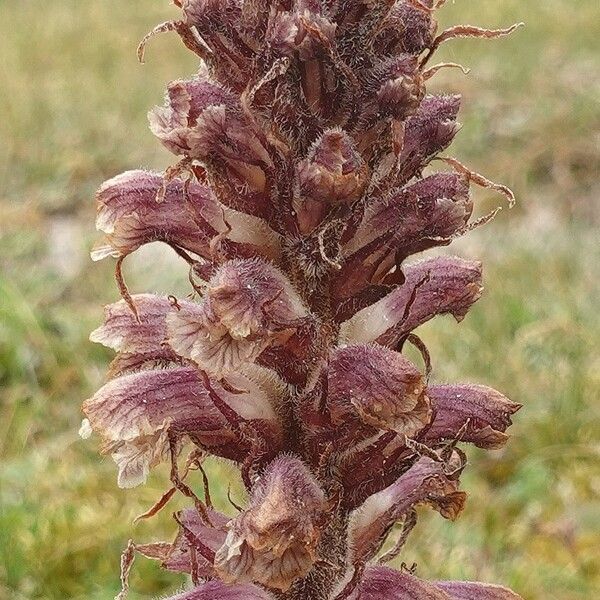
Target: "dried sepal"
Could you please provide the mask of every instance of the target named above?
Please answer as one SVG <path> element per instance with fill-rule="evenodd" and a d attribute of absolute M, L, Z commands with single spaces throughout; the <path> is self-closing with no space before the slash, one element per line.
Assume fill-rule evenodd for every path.
<path fill-rule="evenodd" d="M 172 571 L 207 578 L 215 578 L 214 561 L 214 555 L 224 542 L 229 518 L 221 513 L 213 510 L 207 510 L 208 521 L 195 509 L 186 509 L 176 514 L 179 525 L 179 531 L 173 543 L 166 543 L 136 544 L 136 550 L 145 557 L 160 561 L 163 568 Z"/>
<path fill-rule="evenodd" d="M 284 456 L 271 463 L 254 487 L 249 507 L 230 523 L 227 538 L 222 548 L 217 552 L 215 565 L 220 576 L 225 582 L 257 582 L 267 587 L 284 591 L 288 589 L 295 580 L 307 574 L 317 559 L 316 548 L 320 538 L 325 514 L 327 508 L 324 494 L 305 465 L 297 458 Z"/>

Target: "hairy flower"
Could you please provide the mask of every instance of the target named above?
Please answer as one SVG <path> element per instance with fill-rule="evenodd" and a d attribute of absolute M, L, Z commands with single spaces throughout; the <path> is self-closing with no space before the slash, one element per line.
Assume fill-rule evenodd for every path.
<path fill-rule="evenodd" d="M 168 84 L 164 104 L 149 111 L 150 130 L 177 159 L 164 173 L 131 170 L 105 182 L 97 193 L 97 228 L 103 235 L 91 256 L 117 259 L 115 273 L 122 300 L 106 307 L 104 322 L 90 338 L 116 351 L 106 382 L 83 406 L 82 438 L 96 433 L 117 464 L 120 487 L 141 485 L 158 462 L 170 462 L 170 488 L 141 518 L 153 516 L 179 492 L 194 505 L 173 515 L 179 527 L 173 542 L 130 543 L 122 558 L 122 600 L 128 589 L 127 577 L 136 552 L 160 562 L 165 569 L 189 575 L 194 586 L 172 600 L 513 600 L 519 597 L 504 588 L 479 583 L 433 582 L 373 564 L 397 557 L 416 521 L 416 506 L 429 505 L 447 519 L 457 518 L 467 498 L 459 483 L 467 459 L 458 445 L 467 442 L 487 450 L 502 447 L 518 405 L 487 386 L 432 382 L 434 359 L 415 330 L 435 317 L 450 314 L 460 323 L 483 292 L 481 263 L 444 254 L 415 260 L 411 257 L 451 243 L 496 215 L 474 217 L 473 184 L 495 190 L 514 202 L 512 193 L 449 157 L 441 157 L 459 131 L 460 96 L 427 94 L 428 81 L 446 64 L 427 67 L 438 46 L 455 37 L 499 37 L 512 31 L 461 26 L 438 32 L 437 12 L 445 0 L 175 0 L 180 17 L 157 26 L 140 44 L 139 57 L 153 34 L 172 30 L 201 61 L 195 76 Z M 190 294 L 185 298 L 130 292 L 123 277 L 122 260 L 145 244 L 160 241 L 170 246 L 189 268 Z M 233 519 L 213 507 L 204 460 L 211 454 L 238 466 L 248 499 Z M 399 522 L 399 539 L 383 556 L 378 554 Z M 418 366 L 405 355 L 410 344 L 420 351 L 425 367 Z"/>
<path fill-rule="evenodd" d="M 199 305 L 183 305 L 181 309 L 170 314 L 168 321 L 169 345 L 179 354 L 194 361 L 210 374 L 221 377 L 236 370 L 245 363 L 253 363 L 268 346 L 275 344 L 284 344 L 308 313 L 300 297 L 284 276 L 271 266 L 257 260 L 227 262 L 210 280 L 206 288 L 203 303 Z"/>
<path fill-rule="evenodd" d="M 253 494 L 248 508 L 231 522 L 225 543 L 216 555 L 216 568 L 226 582 L 256 581 L 269 587 L 285 591 L 291 586 L 294 580 L 307 574 L 317 558 L 316 551 L 326 510 L 325 495 L 304 464 L 295 458 L 283 457 L 269 465 L 264 474 L 254 487 Z"/>

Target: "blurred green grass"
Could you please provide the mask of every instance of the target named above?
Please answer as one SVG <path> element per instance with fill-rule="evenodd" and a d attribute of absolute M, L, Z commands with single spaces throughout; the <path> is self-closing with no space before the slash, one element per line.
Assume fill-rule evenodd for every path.
<path fill-rule="evenodd" d="M 440 73 L 433 87 L 464 93 L 463 128 L 452 153 L 482 172 L 515 188 L 520 206 L 458 244 L 452 251 L 485 261 L 487 293 L 463 324 L 440 318 L 420 332 L 432 350 L 437 381 L 475 380 L 499 388 L 526 406 L 517 416 L 512 439 L 505 451 L 486 454 L 469 449 L 471 464 L 463 486 L 472 496 L 462 517 L 453 525 L 425 512 L 405 550 L 403 561 L 417 563 L 423 576 L 484 579 L 510 584 L 528 600 L 589 600 L 600 597 L 600 503 L 600 357 L 599 264 L 600 80 L 600 5 L 597 0 L 525 2 L 517 0 L 482 0 L 475 5 L 465 2 L 448 3 L 441 14 L 445 23 L 464 22 L 495 26 L 523 20 L 528 25 L 506 41 L 451 41 L 438 56 L 473 67 L 468 78 L 454 72 Z M 152 522 L 133 527 L 130 522 L 162 493 L 168 475 L 160 469 L 146 487 L 127 492 L 116 489 L 114 465 L 97 455 L 93 443 L 78 440 L 79 405 L 100 383 L 110 354 L 86 341 L 88 333 L 100 321 L 100 305 L 117 298 L 109 264 L 91 265 L 86 256 L 93 239 L 93 191 L 102 180 L 122 170 L 139 166 L 162 168 L 172 160 L 147 131 L 145 112 L 161 99 L 166 81 L 193 73 L 194 63 L 173 36 L 166 35 L 152 42 L 144 67 L 135 62 L 135 43 L 153 25 L 177 14 L 166 2 L 104 0 L 87 4 L 74 0 L 5 2 L 0 3 L 0 140 L 0 541 L 0 599 L 106 600 L 117 592 L 119 553 L 130 535 L 140 540 L 171 538 L 174 528 L 167 511 Z M 128 279 L 136 291 L 183 291 L 186 277 L 163 252 L 151 247 L 130 263 Z M 184 581 L 141 560 L 134 566 L 132 599 L 147 598 L 176 588 Z M 212 465 L 212 483 L 220 503 L 233 470 L 223 463 Z M 479 209 L 483 214 L 497 199 L 479 193 Z"/>

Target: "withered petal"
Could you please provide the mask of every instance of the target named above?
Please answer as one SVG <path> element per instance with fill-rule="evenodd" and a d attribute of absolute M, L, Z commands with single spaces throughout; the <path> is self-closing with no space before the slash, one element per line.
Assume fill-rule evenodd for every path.
<path fill-rule="evenodd" d="M 269 587 L 285 591 L 291 586 L 294 580 L 307 574 L 316 560 L 315 549 L 320 538 L 321 524 L 326 508 L 325 495 L 306 466 L 298 459 L 291 456 L 282 456 L 270 464 L 253 489 L 249 507 L 230 523 L 228 535 L 222 548 L 217 552 L 215 565 L 221 578 L 230 582 L 254 581 Z"/>

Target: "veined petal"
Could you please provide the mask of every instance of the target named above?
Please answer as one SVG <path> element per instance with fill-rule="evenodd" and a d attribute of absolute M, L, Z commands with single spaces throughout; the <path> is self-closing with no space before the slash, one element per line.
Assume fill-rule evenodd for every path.
<path fill-rule="evenodd" d="M 171 309 L 169 298 L 150 294 L 139 294 L 132 297 L 137 310 L 139 319 L 133 314 L 130 307 L 124 300 L 105 306 L 104 313 L 104 323 L 90 334 L 90 341 L 102 344 L 118 352 L 131 353 L 138 353 L 153 352 L 159 350 L 166 339 L 166 315 Z"/>
<path fill-rule="evenodd" d="M 106 234 L 105 241 L 98 245 L 92 256 L 96 261 L 108 255 L 125 256 L 144 244 L 156 241 L 171 243 L 202 256 L 210 257 L 210 241 L 217 235 L 218 231 L 208 221 L 200 224 L 194 220 L 184 197 L 183 184 L 182 180 L 174 180 L 168 183 L 163 201 L 157 202 L 157 195 L 163 184 L 163 175 L 139 170 L 126 172 L 105 182 L 100 188 L 97 195 L 97 228 Z M 197 212 L 218 211 L 218 203 L 209 189 L 192 182 L 189 187 L 188 196 L 190 203 Z"/>
<path fill-rule="evenodd" d="M 111 453 L 119 468 L 118 482 L 121 487 L 133 487 L 145 482 L 150 468 L 160 462 L 166 450 L 166 435 L 170 426 L 192 430 L 213 429 L 223 426 L 222 417 L 210 401 L 208 394 L 201 385 L 197 372 L 189 367 L 163 370 L 146 371 L 113 379 L 98 391 L 94 397 L 84 402 L 83 410 L 90 422 L 92 429 L 103 437 L 105 451 Z"/>
<path fill-rule="evenodd" d="M 252 585 L 229 585 L 216 580 L 204 583 L 192 590 L 164 599 L 167 600 L 274 600 L 273 596 L 259 587 Z"/>
<path fill-rule="evenodd" d="M 390 294 L 374 304 L 360 311 L 342 324 L 340 332 L 340 342 L 345 343 L 365 343 L 376 341 L 381 344 L 392 346 L 405 335 L 437 315 L 452 314 L 458 321 L 462 320 L 472 305 L 480 298 L 483 289 L 481 278 L 481 263 L 464 260 L 456 257 L 443 256 L 413 264 L 405 269 L 405 282 Z M 404 316 L 408 307 L 408 316 Z"/>
<path fill-rule="evenodd" d="M 307 574 L 316 560 L 316 547 L 320 538 L 322 523 L 326 508 L 325 496 L 306 466 L 298 459 L 286 456 L 273 461 L 259 480 L 252 492 L 250 506 L 230 523 L 228 535 L 222 548 L 217 552 L 215 564 L 219 574 L 225 581 L 232 582 L 254 581 L 271 588 L 285 591 L 291 586 L 294 580 Z"/>
<path fill-rule="evenodd" d="M 257 259 L 231 261 L 223 266 L 209 283 L 208 294 L 211 309 L 221 323 L 225 325 L 234 337 L 246 337 L 260 331 L 261 327 L 278 328 L 307 315 L 308 311 L 299 295 L 285 276 L 273 266 L 263 261 Z"/>
<path fill-rule="evenodd" d="M 112 453 L 119 466 L 121 482 L 128 487 L 144 482 L 150 468 L 159 462 L 166 449 L 167 433 L 170 429 L 180 435 L 186 434 L 213 453 L 242 461 L 248 450 L 248 444 L 243 443 L 231 422 L 215 404 L 214 393 L 238 421 L 262 422 L 261 434 L 269 445 L 278 445 L 280 426 L 274 406 L 280 399 L 272 396 L 277 390 L 274 384 L 259 374 L 252 377 L 239 373 L 232 377 L 227 389 L 214 381 L 211 390 L 207 390 L 203 379 L 195 368 L 179 367 L 178 368 L 147 370 L 115 378 L 99 390 L 94 397 L 84 403 L 83 410 L 93 430 L 103 436 L 105 452 Z"/>
<path fill-rule="evenodd" d="M 355 564 L 369 560 L 379 551 L 390 529 L 395 522 L 417 504 L 428 503 L 435 507 L 447 518 L 455 518 L 462 509 L 466 495 L 458 491 L 458 483 L 455 477 L 451 478 L 448 473 L 448 466 L 443 460 L 438 462 L 428 457 L 422 457 L 392 485 L 368 498 L 359 508 L 352 513 L 349 530 L 349 540 L 352 559 Z"/>
<path fill-rule="evenodd" d="M 430 386 L 427 391 L 435 411 L 435 418 L 425 435 L 424 442 L 433 443 L 455 438 L 462 431 L 460 441 L 472 443 L 482 448 L 493 449 L 502 447 L 509 437 L 505 432 L 512 423 L 511 416 L 520 409 L 521 405 L 511 401 L 496 390 L 482 385 L 463 384 L 461 385 L 442 385 Z"/>
<path fill-rule="evenodd" d="M 523 600 L 520 596 L 507 588 L 497 585 L 475 582 L 445 581 L 441 582 L 435 582 L 435 586 L 444 591 L 451 600 Z"/>
<path fill-rule="evenodd" d="M 105 239 L 98 243 L 91 256 L 96 260 L 109 256 L 121 256 L 129 254 L 145 243 L 160 241 L 173 244 L 207 258 L 212 258 L 216 251 L 226 257 L 262 255 L 275 260 L 280 254 L 280 239 L 262 219 L 241 213 L 219 203 L 210 189 L 194 182 L 186 184 L 181 179 L 174 179 L 167 184 L 162 202 L 157 202 L 157 195 L 164 184 L 163 174 L 139 170 L 126 172 L 105 182 L 100 188 L 97 195 L 97 229 L 106 234 Z M 214 242 L 219 242 L 218 249 Z"/>
<path fill-rule="evenodd" d="M 172 313 L 168 319 L 169 343 L 178 354 L 192 359 L 208 372 L 220 378 L 246 363 L 253 363 L 267 346 L 285 342 L 293 333 L 302 319 L 308 316 L 308 311 L 300 297 L 286 277 L 273 266 L 260 260 L 235 260 L 222 266 L 208 284 L 203 305 L 188 306 Z"/>
<path fill-rule="evenodd" d="M 407 573 L 401 572 L 385 567 L 370 567 L 365 570 L 362 580 L 354 593 L 350 596 L 349 600 L 452 600 L 450 596 L 443 590 L 430 582 L 422 580 Z M 468 600 L 475 600 L 474 596 Z"/>
<path fill-rule="evenodd" d="M 392 430 L 409 437 L 413 436 L 429 422 L 431 415 L 429 401 L 425 393 L 425 380 L 420 371 L 408 360 L 399 353 L 377 345 L 351 345 L 336 350 L 331 354 L 328 372 L 327 405 L 332 417 L 332 424 L 336 426 L 356 418 L 377 429 Z"/>

